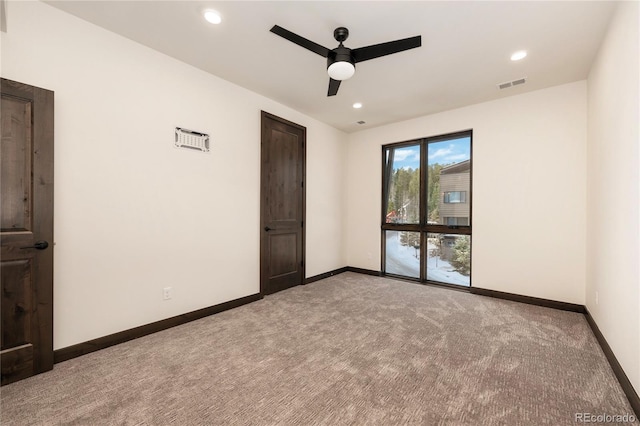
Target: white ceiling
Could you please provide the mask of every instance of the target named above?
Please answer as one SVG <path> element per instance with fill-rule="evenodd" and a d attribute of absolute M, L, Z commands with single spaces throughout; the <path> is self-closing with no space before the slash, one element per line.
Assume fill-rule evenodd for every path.
<path fill-rule="evenodd" d="M 571 1 L 567 2 L 421 1 L 298 1 L 294 2 L 270 1 L 54 1 L 49 4 L 241 86 L 268 97 L 337 128 L 349 132 L 583 79 L 587 76 L 615 6 L 613 2 Z M 268 31 L 274 23 L 329 48 L 338 46 L 332 35 L 335 27 L 344 26 L 351 32 L 345 46 L 355 48 L 418 35 L 422 35 L 422 47 L 357 64 L 355 77 L 342 83 L 337 96 L 326 97 L 328 79 L 325 59 Z M 212 8 L 222 13 L 223 23 L 215 26 L 203 21 L 202 10 Z M 528 77 L 527 84 L 499 91 L 497 83 Z M 529 56 L 520 62 L 510 62 L 511 52 L 526 48 Z M 365 106 L 359 111 L 351 107 L 356 100 Z M 366 125 L 356 124 L 361 119 Z"/>

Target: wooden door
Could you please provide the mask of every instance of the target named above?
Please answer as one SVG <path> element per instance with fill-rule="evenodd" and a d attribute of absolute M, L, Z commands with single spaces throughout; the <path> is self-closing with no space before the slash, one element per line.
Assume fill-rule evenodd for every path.
<path fill-rule="evenodd" d="M 53 116 L 53 92 L 8 80 L 0 79 L 1 101 L 0 117 L 1 129 L 0 172 L 0 226 L 1 315 L 1 341 L 0 356 L 2 385 L 10 383 L 53 368 Z"/>
<path fill-rule="evenodd" d="M 304 278 L 304 239 L 305 195 L 304 181 L 305 177 L 305 148 L 306 128 L 267 113 L 262 112 L 261 184 L 261 293 L 269 294 L 301 284 Z"/>

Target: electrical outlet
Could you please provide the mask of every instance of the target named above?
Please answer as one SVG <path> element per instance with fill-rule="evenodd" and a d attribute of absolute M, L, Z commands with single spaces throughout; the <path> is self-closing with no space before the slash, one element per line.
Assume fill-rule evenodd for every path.
<path fill-rule="evenodd" d="M 163 290 L 163 300 L 168 300 L 172 298 L 173 292 L 172 287 L 165 287 Z"/>
<path fill-rule="evenodd" d="M 597 290 L 595 293 L 595 302 L 597 306 L 599 302 L 599 295 Z"/>

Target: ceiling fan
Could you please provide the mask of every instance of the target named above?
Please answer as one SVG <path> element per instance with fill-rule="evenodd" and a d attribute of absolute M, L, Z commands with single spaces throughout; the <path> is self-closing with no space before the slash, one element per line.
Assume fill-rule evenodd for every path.
<path fill-rule="evenodd" d="M 275 24 L 270 31 L 302 47 L 327 58 L 327 70 L 330 77 L 328 92 L 327 96 L 335 96 L 342 80 L 348 79 L 354 75 L 356 63 L 396 53 L 421 46 L 421 36 L 416 36 L 384 43 L 353 49 L 345 47 L 342 43 L 349 37 L 349 31 L 344 26 L 334 29 L 334 38 L 340 43 L 336 49 L 329 49 L 283 28 Z"/>

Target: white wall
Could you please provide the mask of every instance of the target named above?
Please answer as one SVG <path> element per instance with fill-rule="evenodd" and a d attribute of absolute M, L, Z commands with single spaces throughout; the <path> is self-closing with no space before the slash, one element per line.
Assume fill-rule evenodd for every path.
<path fill-rule="evenodd" d="M 347 262 L 350 266 L 380 270 L 381 145 L 473 128 L 473 197 L 472 286 L 573 303 L 583 304 L 585 283 L 586 171 L 586 82 L 582 81 L 362 131 L 349 135 L 347 182 Z"/>
<path fill-rule="evenodd" d="M 267 111 L 307 127 L 307 277 L 345 266 L 342 245 L 342 189 L 345 134 L 277 103 L 38 2 L 8 2 L 7 7 L 8 33 L 2 35 L 2 76 L 55 91 L 55 236 L 54 345 L 56 349 L 259 292 L 260 110 Z M 212 152 L 205 155 L 173 148 L 173 130 L 176 125 L 212 134 Z M 174 298 L 162 302 L 162 287 L 173 286 Z"/>
<path fill-rule="evenodd" d="M 586 305 L 636 390 L 640 392 L 640 225 L 640 174 L 640 142 L 639 121 L 640 117 L 639 16 L 638 2 L 622 2 L 617 9 L 588 79 L 588 275 L 586 294 Z"/>

